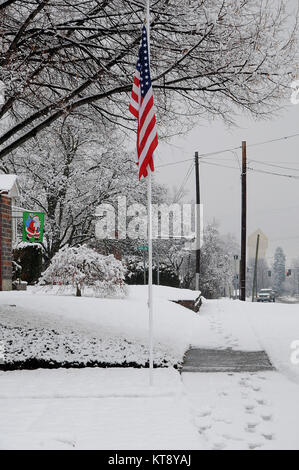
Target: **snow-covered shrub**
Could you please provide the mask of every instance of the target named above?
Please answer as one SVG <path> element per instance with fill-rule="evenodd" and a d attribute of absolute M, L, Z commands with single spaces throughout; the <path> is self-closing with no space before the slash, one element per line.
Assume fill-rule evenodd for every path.
<path fill-rule="evenodd" d="M 35 284 L 41 276 L 42 268 L 42 261 L 43 249 L 42 245 L 38 243 L 24 242 L 20 242 L 14 247 L 13 252 L 13 281 L 20 277 L 22 281 L 25 281 L 29 284 Z M 16 263 L 20 267 L 17 269 Z"/>
<path fill-rule="evenodd" d="M 61 286 L 60 292 L 65 293 L 69 291 L 68 286 L 76 289 L 76 295 L 81 297 L 81 292 L 86 295 L 93 295 L 99 297 L 115 297 L 124 296 L 126 291 L 124 282 L 125 270 L 123 264 L 112 255 L 107 256 L 97 253 L 96 251 L 85 246 L 77 247 L 63 247 L 53 258 L 50 265 L 43 274 L 38 285 L 56 285 Z"/>
<path fill-rule="evenodd" d="M 126 273 L 125 282 L 130 285 L 140 284 L 144 284 L 144 268 L 143 261 L 140 260 L 140 257 L 135 256 L 131 256 L 126 258 L 125 262 L 126 266 Z M 169 263 L 160 260 L 159 267 L 159 283 L 165 286 L 178 287 L 180 284 L 179 278 L 172 265 Z M 157 276 L 158 266 L 153 259 L 153 283 L 157 285 L 158 274 Z M 148 280 L 148 267 L 147 254 L 146 257 L 146 280 Z"/>

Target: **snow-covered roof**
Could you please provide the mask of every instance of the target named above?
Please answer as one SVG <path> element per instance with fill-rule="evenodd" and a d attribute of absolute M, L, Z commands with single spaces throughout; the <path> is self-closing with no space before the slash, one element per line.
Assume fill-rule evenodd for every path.
<path fill-rule="evenodd" d="M 17 175 L 11 174 L 0 174 L 0 192 L 4 192 L 8 194 L 9 195 L 7 196 L 14 197 L 18 196 L 19 192 L 19 190 L 17 180 Z"/>

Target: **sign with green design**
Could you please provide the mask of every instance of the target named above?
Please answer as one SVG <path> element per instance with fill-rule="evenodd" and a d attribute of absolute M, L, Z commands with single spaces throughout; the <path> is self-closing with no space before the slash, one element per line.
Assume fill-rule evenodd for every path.
<path fill-rule="evenodd" d="M 34 212 L 24 211 L 23 214 L 23 232 L 22 239 L 23 241 L 39 243 L 43 242 L 44 220 L 44 212 Z"/>

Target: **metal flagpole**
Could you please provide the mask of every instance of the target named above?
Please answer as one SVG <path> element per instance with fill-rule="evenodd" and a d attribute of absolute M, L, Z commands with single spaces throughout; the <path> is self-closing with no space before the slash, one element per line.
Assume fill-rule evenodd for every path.
<path fill-rule="evenodd" d="M 152 387 L 153 383 L 153 300 L 152 277 L 152 176 L 150 168 L 148 171 L 148 187 L 147 198 L 148 228 L 148 252 L 149 256 L 148 279 L 148 299 L 149 321 L 149 382 Z M 150 66 L 150 0 L 146 0 L 146 16 L 147 36 L 148 42 L 149 64 Z"/>
<path fill-rule="evenodd" d="M 153 385 L 153 309 L 152 274 L 152 206 L 152 180 L 151 171 L 149 171 L 148 182 L 148 250 L 149 256 L 148 279 L 148 298 L 149 320 L 149 377 L 150 385 Z"/>

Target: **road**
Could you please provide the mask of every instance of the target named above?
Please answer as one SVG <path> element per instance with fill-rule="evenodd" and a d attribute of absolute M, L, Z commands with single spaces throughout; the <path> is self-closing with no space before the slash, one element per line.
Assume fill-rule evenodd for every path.
<path fill-rule="evenodd" d="M 278 298 L 277 297 L 276 302 L 280 303 L 289 304 L 299 304 L 299 298 L 297 299 L 285 298 L 281 297 L 283 298 Z"/>

